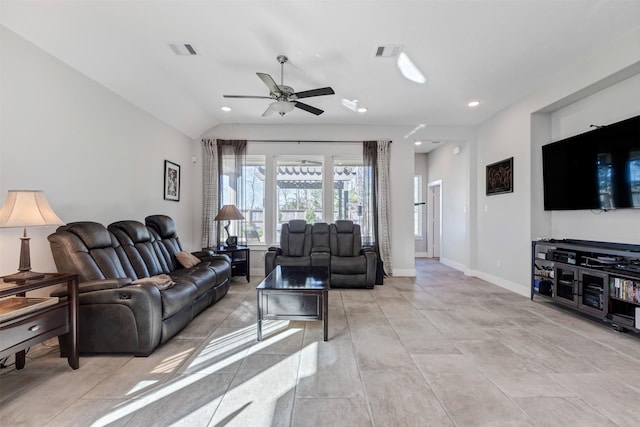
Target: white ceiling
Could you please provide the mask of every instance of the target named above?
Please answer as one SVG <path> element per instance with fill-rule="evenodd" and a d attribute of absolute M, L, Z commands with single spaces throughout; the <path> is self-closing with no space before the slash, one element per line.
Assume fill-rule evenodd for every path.
<path fill-rule="evenodd" d="M 219 123 L 405 125 L 408 133 L 418 125 L 474 125 L 526 95 L 596 51 L 640 27 L 640 0 L 456 1 L 305 1 L 146 1 L 122 0 L 100 1 L 1 1 L 0 20 L 1 24 L 180 131 L 195 138 Z M 291 60 L 285 67 L 284 83 L 299 91 L 331 85 L 337 95 L 305 99 L 306 103 L 327 111 L 319 117 L 298 109 L 284 116 L 260 117 L 269 104 L 267 99 L 223 99 L 222 94 L 268 95 L 268 90 L 255 72 L 269 73 L 279 82 L 280 67 L 275 58 L 285 53 Z M 393 59 L 374 57 L 378 46 L 398 43 L 428 78 L 423 86 L 403 79 Z M 174 42 L 190 43 L 197 50 L 198 56 L 176 56 L 167 44 Z M 341 98 L 355 99 L 369 111 L 360 115 L 342 106 Z M 473 99 L 482 103 L 473 110 L 465 105 Z M 221 106 L 231 106 L 232 112 L 222 112 Z"/>

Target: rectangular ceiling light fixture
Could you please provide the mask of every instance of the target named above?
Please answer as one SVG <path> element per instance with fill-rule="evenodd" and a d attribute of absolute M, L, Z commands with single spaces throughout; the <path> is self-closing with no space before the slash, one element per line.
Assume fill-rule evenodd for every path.
<path fill-rule="evenodd" d="M 185 43 L 170 43 L 169 46 L 176 55 L 183 56 L 194 56 L 198 54 L 191 44 Z"/>
<path fill-rule="evenodd" d="M 375 56 L 378 57 L 385 57 L 389 58 L 398 56 L 398 55 L 403 49 L 403 45 L 387 45 L 383 46 L 378 46 Z"/>

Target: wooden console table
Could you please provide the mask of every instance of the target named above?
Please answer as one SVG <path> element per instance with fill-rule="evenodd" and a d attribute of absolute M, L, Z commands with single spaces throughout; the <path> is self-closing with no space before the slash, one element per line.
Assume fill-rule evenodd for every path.
<path fill-rule="evenodd" d="M 42 279 L 29 280 L 19 284 L 11 282 L 3 282 L 0 277 L 0 298 L 11 296 L 25 296 L 25 292 L 66 283 L 68 291 L 68 298 L 55 304 L 0 322 L 0 359 L 15 353 L 16 369 L 24 369 L 26 358 L 26 350 L 36 344 L 66 333 L 68 353 L 67 357 L 69 366 L 74 369 L 79 369 L 78 324 L 78 275 L 65 273 L 46 273 Z"/>

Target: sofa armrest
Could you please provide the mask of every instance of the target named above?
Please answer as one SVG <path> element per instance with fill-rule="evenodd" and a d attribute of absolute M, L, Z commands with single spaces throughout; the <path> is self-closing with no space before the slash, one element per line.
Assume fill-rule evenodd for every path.
<path fill-rule="evenodd" d="M 318 246 L 316 247 L 312 247 L 311 252 L 314 253 L 320 253 L 325 252 L 329 253 L 331 248 L 322 246 Z"/>
<path fill-rule="evenodd" d="M 231 259 L 228 255 L 224 254 L 216 254 L 213 252 L 204 251 L 200 251 L 191 253 L 202 261 L 211 261 L 216 260 L 225 261 L 230 264 L 231 263 Z"/>
<path fill-rule="evenodd" d="M 265 269 L 265 276 L 269 274 L 275 267 L 275 261 L 277 257 L 282 253 L 281 248 L 274 246 L 268 248 L 264 255 Z"/>
<path fill-rule="evenodd" d="M 363 248 L 362 253 L 366 260 L 366 279 L 367 287 L 373 288 L 376 282 L 377 262 L 377 255 L 375 251 L 371 248 Z"/>
<path fill-rule="evenodd" d="M 79 294 L 101 290 L 115 289 L 130 285 L 132 281 L 131 278 L 117 278 L 113 279 L 95 280 L 79 283 Z M 62 285 L 52 291 L 51 296 L 60 297 L 67 297 L 67 285 Z"/>
<path fill-rule="evenodd" d="M 191 254 L 199 258 L 215 255 L 215 251 L 208 249 L 202 249 L 204 250 L 191 252 Z"/>
<path fill-rule="evenodd" d="M 81 352 L 94 353 L 132 353 L 138 355 L 148 355 L 160 344 L 162 333 L 162 300 L 160 292 L 155 285 L 141 284 L 108 289 L 104 289 L 81 293 L 79 297 L 79 319 L 80 346 Z"/>

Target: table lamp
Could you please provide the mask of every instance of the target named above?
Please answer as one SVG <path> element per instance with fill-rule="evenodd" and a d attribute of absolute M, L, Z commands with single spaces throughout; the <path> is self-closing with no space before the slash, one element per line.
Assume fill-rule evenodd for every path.
<path fill-rule="evenodd" d="M 42 191 L 22 190 L 10 190 L 5 201 L 0 211 L 0 228 L 7 228 L 24 227 L 23 237 L 21 237 L 21 247 L 18 273 L 4 277 L 4 282 L 12 282 L 23 283 L 28 280 L 38 279 L 44 277 L 43 273 L 32 272 L 30 264 L 30 249 L 29 242 L 30 238 L 27 235 L 27 227 L 32 226 L 41 226 L 64 225 L 64 223 L 55 213 L 47 201 Z"/>
<path fill-rule="evenodd" d="M 227 235 L 226 246 L 237 246 L 237 236 L 230 236 L 229 231 L 229 227 L 231 220 L 241 220 L 245 219 L 241 212 L 237 208 L 235 205 L 224 205 L 219 211 L 214 220 L 219 221 L 225 221 L 226 219 L 227 223 L 224 227 Z"/>

